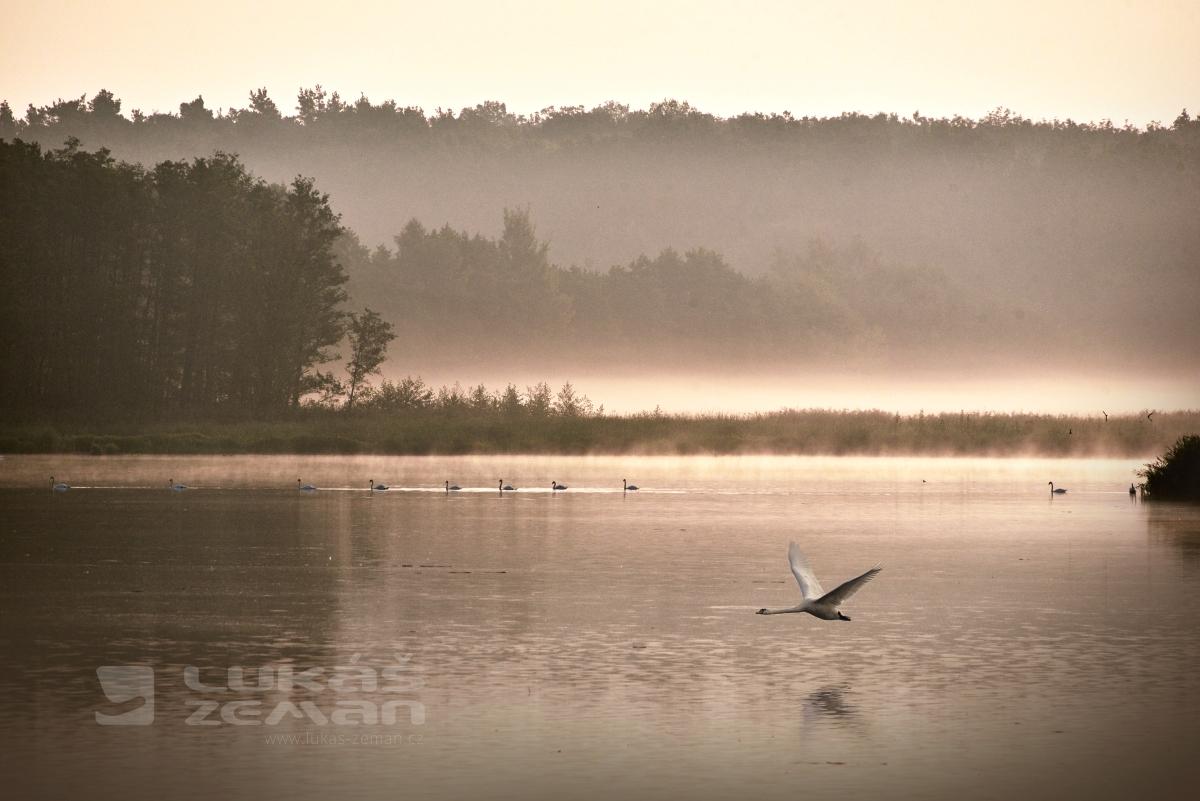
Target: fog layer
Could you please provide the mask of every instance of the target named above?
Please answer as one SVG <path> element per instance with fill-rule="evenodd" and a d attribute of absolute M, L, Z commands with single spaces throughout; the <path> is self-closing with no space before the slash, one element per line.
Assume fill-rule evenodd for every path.
<path fill-rule="evenodd" d="M 798 376 L 797 371 L 850 369 L 879 377 L 916 368 L 959 373 L 966 367 L 1005 377 L 1044 370 L 1117 377 L 1190 375 L 1200 363 L 1200 123 L 1185 112 L 1168 128 L 1030 121 L 1003 109 L 981 119 L 846 115 L 824 119 L 752 114 L 722 120 L 672 100 L 639 112 L 620 105 L 551 109 L 528 118 L 509 114 L 500 102 L 431 115 L 395 104 L 344 101 L 317 88 L 301 92 L 289 116 L 262 89 L 251 94 L 248 108 L 215 114 L 198 97 L 173 114 L 124 114 L 112 93 L 30 108 L 22 121 L 0 114 L 0 135 L 59 145 L 68 135 L 141 164 L 224 151 L 239 153 L 249 170 L 272 181 L 312 175 L 349 231 L 338 248 L 352 305 L 378 309 L 398 330 L 386 372 L 467 381 L 545 377 L 742 374 Z M 1143 403 L 1127 392 L 1128 408 Z"/>

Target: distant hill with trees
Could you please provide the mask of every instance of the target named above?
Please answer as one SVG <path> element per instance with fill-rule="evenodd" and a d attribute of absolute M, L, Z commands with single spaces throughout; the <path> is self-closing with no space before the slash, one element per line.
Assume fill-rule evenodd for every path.
<path fill-rule="evenodd" d="M 1003 108 L 980 119 L 850 114 L 827 118 L 749 113 L 724 119 L 671 99 L 639 111 L 617 103 L 516 115 L 495 101 L 454 112 L 343 98 L 313 86 L 285 105 L 257 88 L 244 108 L 213 110 L 199 97 L 168 113 L 129 111 L 112 91 L 29 107 L 21 117 L 0 104 L 0 136 L 59 149 L 68 138 L 144 168 L 235 152 L 246 171 L 279 186 L 310 175 L 349 231 L 333 245 L 354 308 L 370 305 L 395 327 L 402 372 L 450 369 L 539 367 L 761 364 L 767 371 L 782 363 L 1013 364 L 1108 368 L 1114 363 L 1167 372 L 1200 367 L 1200 225 L 1200 122 L 1185 111 L 1167 125 L 1028 120 Z"/>

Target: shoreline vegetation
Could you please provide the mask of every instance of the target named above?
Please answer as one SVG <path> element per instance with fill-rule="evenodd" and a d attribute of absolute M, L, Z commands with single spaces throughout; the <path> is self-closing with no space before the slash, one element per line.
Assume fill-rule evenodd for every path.
<path fill-rule="evenodd" d="M 1200 433 L 1180 437 L 1169 450 L 1154 462 L 1147 464 L 1139 474 L 1145 480 L 1142 487 L 1145 498 L 1160 500 L 1200 501 Z"/>
<path fill-rule="evenodd" d="M 354 411 L 309 408 L 276 420 L 205 420 L 146 423 L 10 423 L 0 427 L 0 453 L 76 453 L 102 456 L 128 454 L 304 454 L 456 455 L 461 454 L 858 455 L 1142 457 L 1163 451 L 1186 434 L 1200 430 L 1200 410 L 1107 417 L 974 412 L 904 415 L 883 411 L 788 410 L 746 415 L 684 415 L 653 412 L 628 415 L 516 411 L 507 413 L 500 409 L 417 409 L 391 413 L 368 408 Z"/>

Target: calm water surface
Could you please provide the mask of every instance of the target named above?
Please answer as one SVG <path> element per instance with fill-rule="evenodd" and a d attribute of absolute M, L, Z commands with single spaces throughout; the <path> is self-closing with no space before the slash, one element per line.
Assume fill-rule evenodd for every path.
<path fill-rule="evenodd" d="M 10 798 L 796 798 L 1197 798 L 1200 779 L 1200 507 L 1141 503 L 1126 495 L 1137 461 L 819 458 L 320 458 L 8 457 L 0 461 L 0 748 Z M 885 571 L 845 606 L 851 623 L 821 622 L 806 615 L 755 616 L 754 609 L 798 602 L 785 551 L 791 538 L 802 544 L 827 589 L 879 562 Z M 153 679 L 152 701 L 106 696 L 97 669 L 136 665 Z M 395 723 L 352 726 L 331 719 L 340 702 L 378 711 L 399 698 Z M 394 678 L 330 686 L 337 665 Z M 100 718 L 150 708 L 150 725 L 99 725 Z M 368 478 L 398 487 L 383 494 L 365 491 Z M 322 487 L 313 494 L 295 490 L 296 476 Z M 283 669 L 310 677 L 281 688 Z M 51 472 L 74 489 L 49 492 Z M 194 486 L 183 493 L 167 490 L 168 477 Z M 444 479 L 477 491 L 440 492 Z M 522 489 L 496 493 L 499 476 Z M 1051 499 L 1047 480 L 1071 490 Z M 644 488 L 625 496 L 622 476 Z M 571 487 L 552 494 L 551 479 Z"/>

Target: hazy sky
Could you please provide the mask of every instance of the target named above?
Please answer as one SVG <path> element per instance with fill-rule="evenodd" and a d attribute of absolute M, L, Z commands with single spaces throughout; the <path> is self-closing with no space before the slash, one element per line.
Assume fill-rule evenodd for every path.
<path fill-rule="evenodd" d="M 1003 105 L 1030 117 L 1169 123 L 1183 106 L 1200 107 L 1200 3 L 1195 0 L 1123 0 L 979 2 L 747 2 L 609 0 L 605 2 L 374 2 L 110 0 L 104 3 L 76 0 L 0 0 L 0 93 L 20 116 L 26 106 L 109 88 L 124 100 L 124 109 L 177 111 L 179 102 L 202 93 L 209 107 L 245 106 L 249 89 L 266 85 L 282 110 L 292 110 L 297 88 L 318 83 L 352 101 L 362 92 L 375 101 L 456 109 L 488 99 L 503 100 L 515 111 L 530 112 L 552 105 L 593 105 L 612 99 L 638 108 L 670 96 L 722 115 L 751 110 L 827 115 L 846 110 L 976 116 Z"/>

